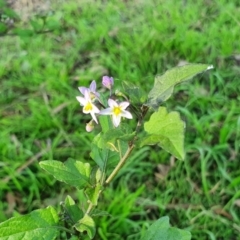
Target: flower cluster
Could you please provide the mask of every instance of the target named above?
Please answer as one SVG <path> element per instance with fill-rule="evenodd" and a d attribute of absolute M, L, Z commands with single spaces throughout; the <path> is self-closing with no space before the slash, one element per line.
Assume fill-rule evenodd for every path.
<path fill-rule="evenodd" d="M 100 99 L 100 95 L 96 90 L 96 82 L 93 80 L 89 87 L 90 88 L 83 87 L 79 87 L 79 90 L 83 96 L 78 96 L 76 97 L 79 102 L 82 107 L 83 105 L 83 113 L 86 114 L 90 114 L 92 118 L 92 119 L 86 126 L 86 131 L 90 132 L 91 131 L 93 130 L 94 126 L 94 122 L 98 124 L 97 115 L 96 117 L 97 114 L 102 115 L 110 115 L 112 116 L 113 126 L 118 127 L 121 121 L 122 117 L 130 119 L 132 119 L 132 114 L 128 111 L 126 110 L 130 103 L 125 101 L 119 103 L 111 98 L 108 99 L 108 103 L 109 107 L 104 109 L 98 110 L 100 109 L 96 106 L 99 105 L 103 106 Z M 103 86 L 109 89 L 110 91 L 110 98 L 111 96 L 111 91 L 114 84 L 114 80 L 112 77 L 104 76 L 103 75 L 102 82 Z"/>

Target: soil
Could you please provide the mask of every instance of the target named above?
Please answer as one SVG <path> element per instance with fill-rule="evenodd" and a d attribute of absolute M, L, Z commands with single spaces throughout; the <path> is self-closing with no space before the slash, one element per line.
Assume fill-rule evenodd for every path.
<path fill-rule="evenodd" d="M 8 6 L 16 12 L 23 21 L 28 19 L 30 16 L 38 14 L 36 15 L 39 15 L 46 14 L 51 8 L 51 1 L 49 0 L 6 0 Z"/>

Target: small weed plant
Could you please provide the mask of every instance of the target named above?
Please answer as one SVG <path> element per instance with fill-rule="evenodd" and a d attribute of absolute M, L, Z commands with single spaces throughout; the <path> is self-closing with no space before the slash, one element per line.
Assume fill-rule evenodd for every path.
<path fill-rule="evenodd" d="M 89 121 L 86 125 L 86 131 L 95 133 L 92 141 L 89 159 L 82 161 L 70 159 L 64 162 L 53 160 L 40 161 L 41 168 L 58 180 L 74 187 L 79 191 L 83 191 L 86 197 L 79 205 L 74 200 L 69 194 L 61 204 L 61 212 L 57 212 L 53 206 L 42 209 L 35 210 L 27 215 L 14 217 L 0 224 L 0 240 L 12 239 L 16 240 L 43 239 L 47 240 L 60 239 L 94 239 L 96 235 L 96 229 L 95 218 L 107 215 L 104 209 L 97 209 L 102 194 L 127 161 L 131 158 L 131 153 L 146 145 L 157 145 L 180 160 L 184 160 L 184 131 L 185 125 L 177 111 L 169 112 L 162 104 L 172 95 L 175 85 L 192 78 L 196 75 L 212 68 L 213 67 L 203 64 L 189 64 L 169 70 L 164 74 L 156 77 L 153 87 L 148 95 L 144 95 L 139 86 L 136 86 L 129 82 L 122 82 L 121 88 L 117 88 L 112 77 L 106 76 L 102 77 L 102 87 L 98 89 L 99 83 L 92 81 L 89 87 L 79 87 L 80 95 L 76 97 L 82 108 L 82 112 L 89 115 Z M 151 225 L 141 238 L 141 240 L 188 240 L 192 238 L 189 231 L 183 230 L 170 226 L 168 216 L 163 216 Z"/>

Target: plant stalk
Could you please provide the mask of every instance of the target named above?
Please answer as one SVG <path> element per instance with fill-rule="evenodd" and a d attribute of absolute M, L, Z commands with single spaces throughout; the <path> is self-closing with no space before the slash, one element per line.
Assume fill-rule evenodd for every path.
<path fill-rule="evenodd" d="M 109 176 L 105 182 L 105 184 L 109 184 L 119 171 L 125 163 L 127 159 L 131 153 L 134 147 L 134 145 L 130 145 L 124 156 L 122 157 L 118 164 Z"/>

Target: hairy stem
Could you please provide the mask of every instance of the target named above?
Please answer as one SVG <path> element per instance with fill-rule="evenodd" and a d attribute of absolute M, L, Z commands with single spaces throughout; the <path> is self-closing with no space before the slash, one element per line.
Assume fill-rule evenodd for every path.
<path fill-rule="evenodd" d="M 117 140 L 118 147 L 120 158 L 121 160 L 122 156 L 122 150 L 121 149 L 120 142 L 121 141 Z"/>
<path fill-rule="evenodd" d="M 134 147 L 134 145 L 130 145 L 124 156 L 121 158 L 118 164 L 112 172 L 105 182 L 105 184 L 109 184 L 119 171 L 122 167 L 131 153 Z"/>

